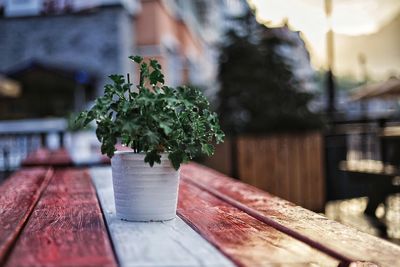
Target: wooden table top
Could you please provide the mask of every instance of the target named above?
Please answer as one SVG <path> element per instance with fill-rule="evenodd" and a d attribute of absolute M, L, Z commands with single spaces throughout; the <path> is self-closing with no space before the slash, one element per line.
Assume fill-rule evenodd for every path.
<path fill-rule="evenodd" d="M 360 173 L 381 176 L 385 176 L 389 178 L 400 175 L 399 169 L 395 166 L 390 164 L 386 164 L 381 161 L 373 160 L 350 160 L 348 161 L 341 161 L 339 164 L 339 169 L 343 171 L 356 173 Z"/>
<path fill-rule="evenodd" d="M 173 221 L 144 223 L 122 221 L 116 218 L 112 185 L 111 170 L 109 166 L 89 168 L 64 167 L 55 169 L 47 166 L 29 167 L 16 172 L 0 186 L 0 266 L 201 266 L 350 266 L 376 266 L 400 266 L 400 247 L 338 223 L 286 201 L 197 164 L 192 163 L 182 166 L 177 215 Z"/>

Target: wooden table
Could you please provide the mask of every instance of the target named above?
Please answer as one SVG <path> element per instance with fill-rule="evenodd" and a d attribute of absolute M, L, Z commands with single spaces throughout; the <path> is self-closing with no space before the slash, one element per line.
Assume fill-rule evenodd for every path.
<path fill-rule="evenodd" d="M 380 203 L 384 203 L 386 198 L 391 194 L 398 193 L 400 192 L 400 187 L 393 185 L 393 178 L 400 175 L 399 169 L 394 166 L 377 161 L 359 160 L 357 161 L 344 161 L 340 162 L 339 169 L 347 173 L 348 177 L 359 183 L 367 185 L 367 189 L 364 193 L 368 198 L 368 203 L 364 213 L 373 218 L 376 216 L 375 212 Z M 379 166 L 368 166 L 368 164 L 374 164 Z M 379 223 L 378 219 L 375 223 Z"/>
<path fill-rule="evenodd" d="M 212 266 L 347 266 L 352 263 L 358 266 L 372 266 L 372 262 L 384 266 L 400 266 L 400 247 L 338 223 L 207 168 L 197 164 L 192 163 L 182 167 L 177 215 L 176 219 L 166 222 L 139 223 L 122 221 L 116 218 L 113 195 L 111 171 L 109 166 L 89 168 L 61 167 L 56 169 L 47 166 L 25 168 L 15 173 L 0 186 L 0 265 L 9 266 Z"/>

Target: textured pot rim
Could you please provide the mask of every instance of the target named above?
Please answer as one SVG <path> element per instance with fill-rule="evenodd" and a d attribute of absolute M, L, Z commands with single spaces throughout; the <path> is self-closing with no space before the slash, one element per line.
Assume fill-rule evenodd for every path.
<path fill-rule="evenodd" d="M 138 159 L 143 160 L 146 155 L 147 154 L 143 152 L 137 153 L 133 151 L 115 151 L 114 154 L 113 159 L 114 157 L 118 157 L 122 158 L 125 157 L 134 158 Z M 165 160 L 169 160 L 168 155 L 170 154 L 168 153 L 161 153 L 161 159 Z"/>
<path fill-rule="evenodd" d="M 114 152 L 115 155 L 122 154 L 129 154 L 142 155 L 146 155 L 146 153 L 145 152 L 141 152 L 137 153 L 133 151 L 118 150 Z M 167 155 L 170 153 L 164 152 L 162 153 L 160 154 L 162 155 Z"/>

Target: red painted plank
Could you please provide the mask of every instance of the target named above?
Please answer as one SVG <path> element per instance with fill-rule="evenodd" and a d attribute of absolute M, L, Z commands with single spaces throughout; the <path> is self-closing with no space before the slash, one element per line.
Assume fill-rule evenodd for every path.
<path fill-rule="evenodd" d="M 19 171 L 15 173 L 0 185 L 0 266 L 4 259 L 6 254 L 10 249 L 15 240 L 22 229 L 26 221 L 29 216 L 52 175 L 52 170 L 45 168 L 32 168 Z"/>
<path fill-rule="evenodd" d="M 266 218 L 275 223 L 275 227 L 279 227 L 287 229 L 289 234 L 294 237 L 306 242 L 301 238 L 306 238 L 311 241 L 310 245 L 318 247 L 325 252 L 333 251 L 341 255 L 344 259 L 374 262 L 382 266 L 400 266 L 400 247 L 388 242 L 361 232 L 353 228 L 348 227 L 315 213 L 298 206 L 253 187 L 242 183 L 203 166 L 195 164 L 190 164 L 182 167 L 181 172 L 182 178 L 197 184 L 205 190 L 213 191 L 215 196 L 219 194 L 222 199 L 227 198 L 237 202 L 247 207 L 247 212 L 252 211 L 258 214 L 252 214 L 260 219 Z"/>
<path fill-rule="evenodd" d="M 50 149 L 41 148 L 32 153 L 28 155 L 26 159 L 23 160 L 21 165 L 26 167 L 31 166 L 43 166 L 64 167 L 69 167 L 74 165 L 73 160 L 69 153 L 67 149 L 48 150 Z M 109 158 L 105 155 L 101 154 L 100 149 L 97 153 L 101 156 L 98 163 L 105 164 L 110 164 L 111 162 Z M 118 144 L 114 147 L 119 151 L 133 151 L 131 148 Z"/>
<path fill-rule="evenodd" d="M 338 261 L 279 231 L 265 224 L 203 190 L 183 180 L 180 185 L 180 189 L 178 207 L 178 214 L 183 219 L 205 238 L 219 249 L 223 253 L 239 266 L 258 266 L 283 265 L 290 264 L 298 266 L 309 266 L 313 264 L 317 266 L 338 266 Z"/>
<path fill-rule="evenodd" d="M 46 166 L 63 167 L 72 166 L 73 162 L 71 157 L 66 149 L 51 150 L 47 149 L 38 149 L 38 150 L 28 155 L 26 159 L 22 161 L 22 166 Z"/>
<path fill-rule="evenodd" d="M 89 174 L 85 170 L 73 169 L 56 170 L 46 190 L 39 201 L 20 236 L 6 263 L 6 266 L 116 266 L 116 263 L 98 202 Z"/>

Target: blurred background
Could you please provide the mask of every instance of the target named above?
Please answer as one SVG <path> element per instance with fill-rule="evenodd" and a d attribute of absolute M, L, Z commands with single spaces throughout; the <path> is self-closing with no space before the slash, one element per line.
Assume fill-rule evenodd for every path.
<path fill-rule="evenodd" d="M 22 160 L 30 153 L 42 147 L 54 150 L 65 148 L 77 160 L 95 161 L 99 153 L 99 145 L 93 130 L 77 131 L 70 126 L 75 113 L 91 106 L 95 97 L 101 95 L 111 73 L 131 73 L 134 78 L 137 73 L 127 56 L 136 54 L 159 60 L 166 75 L 166 83 L 172 86 L 183 84 L 195 86 L 203 90 L 218 114 L 227 137 L 224 144 L 217 146 L 216 154 L 210 159 L 197 159 L 212 168 L 302 206 L 364 231 L 396 242 L 400 241 L 400 79 L 400 1 L 394 0 L 89 0 L 0 0 L 0 179 L 19 168 Z"/>

